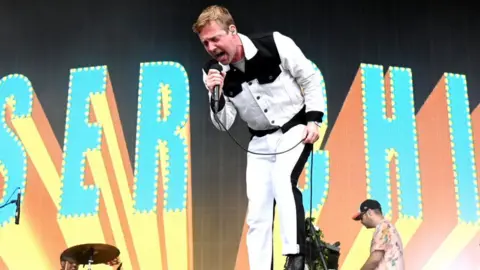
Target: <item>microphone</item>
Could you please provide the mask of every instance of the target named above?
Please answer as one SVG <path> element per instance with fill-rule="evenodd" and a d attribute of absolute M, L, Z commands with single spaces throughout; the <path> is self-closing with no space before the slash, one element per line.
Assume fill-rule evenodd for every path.
<path fill-rule="evenodd" d="M 15 224 L 17 225 L 19 224 L 20 216 L 20 212 L 21 206 L 20 208 L 21 202 L 21 192 L 19 191 L 17 195 L 17 199 L 15 203 L 16 204 L 15 219 Z"/>
<path fill-rule="evenodd" d="M 213 92 L 213 96 L 214 106 L 215 113 L 218 113 L 219 108 L 220 90 L 220 85 L 216 85 L 214 88 Z M 222 67 L 217 63 L 211 65 L 210 69 L 219 70 L 217 71 L 222 72 Z"/>

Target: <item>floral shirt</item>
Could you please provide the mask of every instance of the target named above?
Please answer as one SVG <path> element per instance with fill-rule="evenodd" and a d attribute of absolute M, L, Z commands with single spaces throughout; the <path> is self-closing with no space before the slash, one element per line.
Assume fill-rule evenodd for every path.
<path fill-rule="evenodd" d="M 386 220 L 384 220 L 376 227 L 371 244 L 371 252 L 378 250 L 382 250 L 386 252 L 382 260 L 376 269 L 379 270 L 403 270 L 404 268 L 403 246 L 401 238 L 398 232 L 392 223 Z"/>

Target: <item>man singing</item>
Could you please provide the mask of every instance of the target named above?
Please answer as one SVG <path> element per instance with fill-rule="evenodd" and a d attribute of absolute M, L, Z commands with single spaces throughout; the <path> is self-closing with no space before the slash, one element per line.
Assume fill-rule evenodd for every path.
<path fill-rule="evenodd" d="M 203 68 L 203 79 L 209 94 L 211 105 L 211 116 L 214 126 L 220 130 L 229 129 L 233 123 L 237 114 L 248 124 L 251 138 L 248 148 L 246 179 L 248 206 L 247 223 L 249 227 L 247 241 L 250 270 L 264 270 L 272 268 L 272 228 L 275 203 L 279 211 L 281 237 L 283 246 L 282 254 L 287 256 L 285 269 L 304 269 L 305 261 L 305 215 L 301 193 L 297 186 L 298 179 L 313 148 L 313 143 L 319 139 L 318 126 L 322 121 L 325 104 L 322 92 L 320 75 L 292 39 L 278 32 L 248 37 L 238 33 L 232 16 L 226 8 L 218 6 L 210 6 L 202 11 L 193 27 L 206 50 L 214 58 L 207 62 Z M 218 103 L 218 112 L 215 111 L 213 96 L 215 85 L 220 87 L 220 95 Z M 211 67 L 220 64 L 221 72 Z"/>
<path fill-rule="evenodd" d="M 359 221 L 368 229 L 376 228 L 375 229 L 370 248 L 370 256 L 364 264 L 361 270 L 404 270 L 403 245 L 400 235 L 393 224 L 384 218 L 381 206 L 379 202 L 371 199 L 366 199 L 360 206 L 360 211 L 353 216 L 354 220 Z"/>

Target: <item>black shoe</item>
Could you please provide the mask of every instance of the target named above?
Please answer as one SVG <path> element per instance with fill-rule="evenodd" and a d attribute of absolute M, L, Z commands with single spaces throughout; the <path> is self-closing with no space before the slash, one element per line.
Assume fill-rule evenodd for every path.
<path fill-rule="evenodd" d="M 286 261 L 284 268 L 284 270 L 304 270 L 305 268 L 305 259 L 303 255 L 288 255 Z"/>

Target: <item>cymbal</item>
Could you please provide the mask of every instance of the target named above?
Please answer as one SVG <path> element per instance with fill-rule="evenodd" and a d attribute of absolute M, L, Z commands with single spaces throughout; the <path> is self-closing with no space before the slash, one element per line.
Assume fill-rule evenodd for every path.
<path fill-rule="evenodd" d="M 94 261 L 90 264 L 104 264 L 109 262 L 115 259 L 120 255 L 120 251 L 116 247 L 106 244 L 83 244 L 71 247 L 62 252 L 61 257 L 60 257 L 62 261 L 74 262 L 78 265 L 88 265 L 90 258 Z"/>

